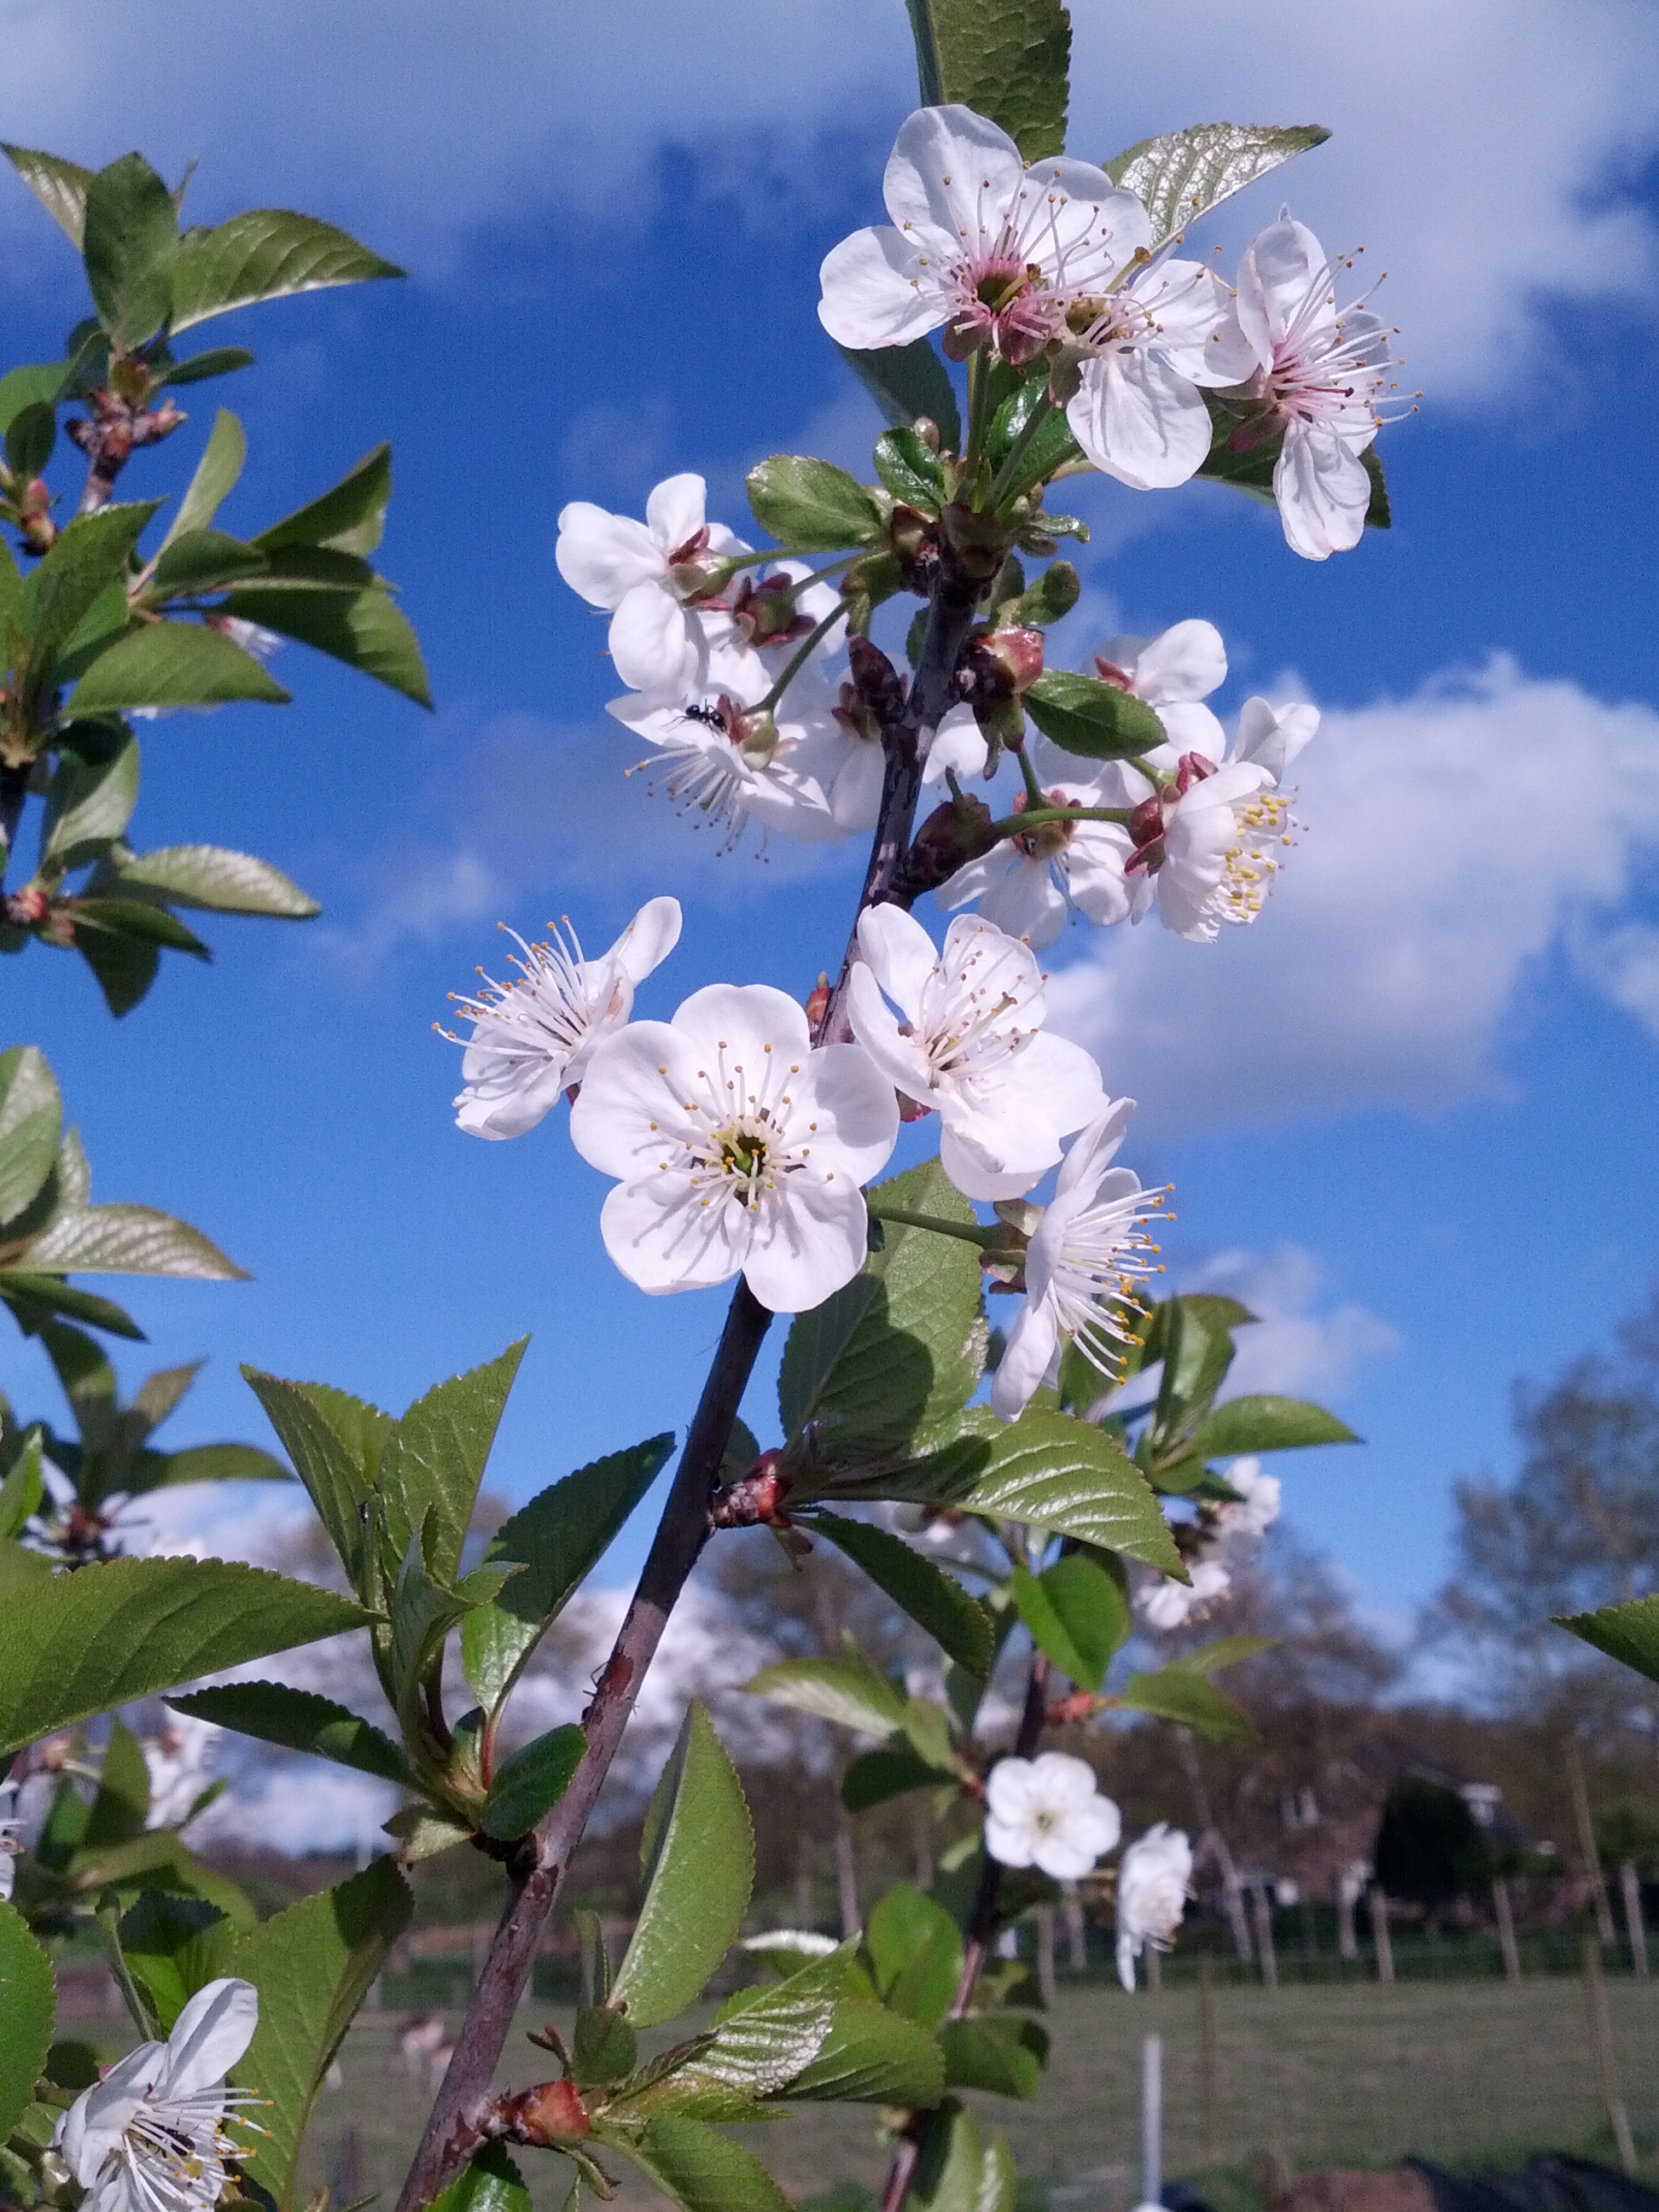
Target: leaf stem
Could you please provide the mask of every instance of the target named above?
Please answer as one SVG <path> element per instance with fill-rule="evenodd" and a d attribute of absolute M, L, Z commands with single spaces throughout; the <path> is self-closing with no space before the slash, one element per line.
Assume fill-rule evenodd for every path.
<path fill-rule="evenodd" d="M 1054 402 L 1046 386 L 1034 405 L 1030 415 L 1004 460 L 992 484 L 988 503 L 994 512 L 1007 495 L 1007 487 L 1022 459 L 1048 416 L 1054 411 Z"/>
<path fill-rule="evenodd" d="M 1131 810 L 1123 808 L 1096 808 L 1043 805 L 1031 807 L 993 823 L 985 835 L 998 841 L 1021 835 L 1049 823 L 1100 821 L 1127 824 L 1131 817 Z"/>
<path fill-rule="evenodd" d="M 875 1194 L 866 1192 L 867 1212 L 878 1220 L 915 1228 L 970 1243 L 982 1249 L 991 1249 L 999 1243 L 999 1231 L 978 1224 L 956 1222 L 885 1201 Z"/>
<path fill-rule="evenodd" d="M 969 428 L 963 462 L 965 477 L 971 483 L 981 464 L 984 438 L 988 426 L 990 380 L 988 359 L 981 348 L 969 355 L 966 364 L 969 396 Z M 980 501 L 974 501 L 976 510 Z"/>
<path fill-rule="evenodd" d="M 1026 746 L 1023 744 L 1018 750 L 1017 756 L 1030 805 L 1030 810 L 1043 810 L 1048 805 L 1048 797 L 1041 786 Z"/>
<path fill-rule="evenodd" d="M 752 712 L 774 712 L 780 704 L 790 684 L 832 628 L 847 616 L 848 611 L 845 601 L 840 601 L 812 629 L 791 656 L 775 684 Z"/>

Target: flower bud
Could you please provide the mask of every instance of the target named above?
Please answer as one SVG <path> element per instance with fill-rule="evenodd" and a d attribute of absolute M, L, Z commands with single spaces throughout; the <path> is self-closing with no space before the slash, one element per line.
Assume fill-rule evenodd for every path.
<path fill-rule="evenodd" d="M 543 2083 L 501 2100 L 497 2108 L 510 2139 L 532 2147 L 552 2148 L 585 2139 L 590 2132 L 590 2117 L 573 2081 L 564 2080 Z"/>
<path fill-rule="evenodd" d="M 939 424 L 931 417 L 923 416 L 916 418 L 912 427 L 919 438 L 930 452 L 938 454 L 942 448 L 942 435 Z"/>
<path fill-rule="evenodd" d="M 811 617 L 797 611 L 794 583 L 788 576 L 778 572 L 757 582 L 745 576 L 739 585 L 731 606 L 733 623 L 754 646 L 793 642 L 806 635 L 813 627 Z"/>
<path fill-rule="evenodd" d="M 994 630 L 978 629 L 969 637 L 958 672 L 958 684 L 968 701 L 975 706 L 1018 697 L 1043 673 L 1045 638 L 1040 629 L 1011 628 Z"/>
<path fill-rule="evenodd" d="M 720 703 L 733 745 L 747 761 L 757 767 L 764 766 L 776 752 L 780 739 L 774 715 L 769 708 L 741 708 L 727 698 L 722 697 Z"/>
<path fill-rule="evenodd" d="M 848 649 L 852 678 L 860 702 L 884 725 L 896 721 L 904 711 L 908 686 L 887 656 L 866 636 L 849 639 Z"/>
<path fill-rule="evenodd" d="M 991 850 L 997 841 L 990 835 L 994 822 L 988 806 L 978 798 L 965 798 L 959 803 L 948 799 L 927 817 L 917 831 L 904 866 L 905 890 L 917 896 L 944 883 L 963 865 Z"/>
<path fill-rule="evenodd" d="M 980 514 L 963 501 L 953 501 L 944 508 L 940 518 L 945 537 L 966 576 L 977 582 L 992 582 L 1001 568 L 1008 550 L 1008 528 L 1005 520 L 993 514 Z"/>

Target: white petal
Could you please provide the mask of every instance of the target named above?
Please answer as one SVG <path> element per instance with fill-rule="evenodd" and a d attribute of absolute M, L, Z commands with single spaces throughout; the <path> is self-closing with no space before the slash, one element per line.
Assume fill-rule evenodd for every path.
<path fill-rule="evenodd" d="M 850 833 L 872 830 L 879 819 L 885 772 L 884 755 L 878 744 L 855 738 L 847 747 L 842 767 L 835 777 L 831 796 L 831 809 L 837 827 Z"/>
<path fill-rule="evenodd" d="M 1011 936 L 1022 939 L 1036 950 L 1053 942 L 1064 927 L 1067 909 L 1065 898 L 1054 884 L 1049 864 L 1046 859 L 1027 857 L 1009 848 L 1015 856 L 1003 876 L 981 896 L 979 912 Z M 965 870 L 951 882 L 959 881 Z"/>
<path fill-rule="evenodd" d="M 829 335 L 841 345 L 867 349 L 908 343 L 938 326 L 949 313 L 946 296 L 938 287 L 918 281 L 915 247 L 896 230 L 883 226 L 858 231 L 836 246 L 821 264 L 819 319 Z"/>
<path fill-rule="evenodd" d="M 1028 1296 L 1007 1336 L 1005 1351 L 993 1378 L 991 1406 L 998 1418 L 1010 1421 L 1016 1419 L 1041 1384 L 1058 1342 L 1058 1325 L 1049 1302 Z"/>
<path fill-rule="evenodd" d="M 258 2026 L 259 2002 L 256 1987 L 244 1979 L 227 1978 L 210 1982 L 190 1999 L 179 2014 L 169 2036 L 163 2076 L 157 2087 L 157 2100 L 195 2096 L 221 2083 L 245 2055 Z"/>
<path fill-rule="evenodd" d="M 654 539 L 666 555 L 677 551 L 702 532 L 705 525 L 707 487 L 702 477 L 690 472 L 677 475 L 655 486 L 647 502 L 647 521 Z"/>
<path fill-rule="evenodd" d="M 1328 261 L 1316 236 L 1304 224 L 1283 218 L 1258 234 L 1248 250 L 1238 289 L 1238 319 L 1262 362 L 1271 362 L 1273 345 L 1289 336 L 1294 324 L 1299 353 L 1335 324 L 1336 310 Z M 1261 348 L 1263 337 L 1268 341 L 1266 352 Z"/>
<path fill-rule="evenodd" d="M 647 1294 L 659 1295 L 718 1285 L 737 1273 L 747 1254 L 751 1223 L 742 1209 L 714 1201 L 703 1206 L 686 1176 L 670 1170 L 648 1182 L 618 1182 L 608 1194 L 600 1215 L 601 1231 L 608 1254 L 621 1273 Z"/>
<path fill-rule="evenodd" d="M 1037 1117 L 1021 1113 L 1018 1101 L 998 1102 L 1001 1109 L 976 1110 L 970 1115 L 941 1115 L 940 1160 L 949 1180 L 964 1197 L 984 1202 L 1021 1196 L 1036 1183 L 1061 1155 L 1058 1137 Z"/>
<path fill-rule="evenodd" d="M 984 1831 L 984 1848 L 988 1856 L 1000 1864 L 1021 1869 L 1033 1864 L 1035 1851 L 1035 1831 L 1024 1821 L 1006 1821 L 993 1814 L 988 1815 Z"/>
<path fill-rule="evenodd" d="M 803 1072 L 807 1079 L 801 1091 L 803 1109 L 808 1097 L 815 1097 L 820 1123 L 827 1115 L 830 1127 L 820 1129 L 813 1141 L 812 1164 L 833 1170 L 838 1179 L 861 1185 L 885 1164 L 896 1140 L 899 1112 L 893 1088 L 868 1054 L 854 1044 L 835 1044 L 816 1052 Z"/>
<path fill-rule="evenodd" d="M 1140 1947 L 1128 1933 L 1119 1933 L 1116 1943 L 1116 1963 L 1121 1986 L 1128 1993 L 1133 1993 L 1136 1987 L 1134 1960 Z"/>
<path fill-rule="evenodd" d="M 1218 718 L 1208 707 L 1196 702 L 1180 702 L 1160 707 L 1157 710 L 1168 734 L 1168 752 L 1175 757 L 1168 764 L 1172 771 L 1182 755 L 1195 752 L 1217 763 L 1224 758 L 1226 747 L 1225 733 Z"/>
<path fill-rule="evenodd" d="M 901 1035 L 898 1022 L 885 1004 L 872 968 L 859 963 L 849 978 L 847 1010 L 854 1036 L 894 1089 L 922 1103 L 930 1103 L 933 1077 L 926 1054 L 914 1039 Z"/>
<path fill-rule="evenodd" d="M 905 909 L 891 903 L 866 908 L 858 919 L 858 943 L 870 969 L 883 989 L 913 1022 L 921 1013 L 924 992 L 938 969 L 939 956 L 927 930 Z"/>
<path fill-rule="evenodd" d="M 663 553 L 644 525 L 630 518 L 616 516 L 586 501 L 568 503 L 559 514 L 556 562 L 563 580 L 592 605 L 613 610 L 630 588 L 664 574 Z"/>
<path fill-rule="evenodd" d="M 660 700 L 682 696 L 694 683 L 697 655 L 683 606 L 663 583 L 653 581 L 637 584 L 622 598 L 612 617 L 607 644 L 617 674 L 632 690 Z"/>
<path fill-rule="evenodd" d="M 1227 661 L 1224 643 L 1217 627 L 1206 620 L 1191 618 L 1177 623 L 1140 646 L 1132 670 L 1135 695 L 1161 711 L 1167 703 L 1202 701 L 1226 680 Z M 1117 657 L 1109 646 L 1106 656 L 1116 662 Z M 1114 640 L 1115 645 L 1131 642 Z"/>
<path fill-rule="evenodd" d="M 697 1118 L 685 1111 L 688 1101 L 707 1102 L 707 1093 L 697 1075 L 699 1055 L 696 1045 L 671 1024 L 653 1021 L 635 1023 L 608 1036 L 594 1051 L 570 1117 L 571 1140 L 580 1156 L 602 1172 L 620 1178 L 636 1177 L 651 1164 L 667 1158 L 677 1138 Z"/>
<path fill-rule="evenodd" d="M 1237 752 L 1237 758 L 1259 765 L 1276 783 L 1280 782 L 1290 766 L 1316 732 L 1321 720 L 1320 710 L 1310 704 L 1296 703 L 1276 708 L 1264 697 L 1254 696 L 1245 702 L 1240 714 Z"/>
<path fill-rule="evenodd" d="M 953 708 L 940 722 L 935 732 L 923 770 L 923 785 L 944 782 L 948 770 L 954 770 L 959 779 L 982 775 L 988 758 L 988 744 L 971 708 L 964 705 Z"/>
<path fill-rule="evenodd" d="M 1210 268 L 1175 258 L 1155 264 L 1128 287 L 1131 295 L 1157 322 L 1155 345 L 1182 375 L 1195 382 L 1218 385 L 1243 380 L 1255 366 L 1245 350 L 1240 368 L 1241 350 L 1230 290 Z"/>
<path fill-rule="evenodd" d="M 464 1133 L 490 1140 L 506 1140 L 522 1135 L 538 1125 L 556 1105 L 566 1086 L 567 1064 L 553 1058 L 532 1073 L 501 1054 L 486 1054 L 475 1044 L 468 1048 L 465 1065 L 470 1073 L 475 1052 L 482 1063 L 492 1059 L 501 1066 L 493 1081 L 481 1073 L 454 1101 L 457 1127 Z"/>
<path fill-rule="evenodd" d="M 743 1064 L 757 1080 L 770 1050 L 805 1058 L 810 1048 L 809 1027 L 803 1007 L 787 994 L 765 985 L 737 986 L 721 983 L 704 987 L 684 1000 L 672 1018 L 672 1028 L 703 1054 L 726 1055 L 728 1067 Z"/>
<path fill-rule="evenodd" d="M 1273 489 L 1286 541 L 1301 557 L 1322 561 L 1333 552 L 1351 550 L 1362 536 L 1370 495 L 1370 478 L 1355 453 L 1334 433 L 1308 422 L 1294 421 L 1289 425 L 1273 478 Z"/>
<path fill-rule="evenodd" d="M 1107 1105 L 1100 1071 L 1092 1056 L 1083 1048 L 1066 1039 L 1045 1032 L 1035 1037 L 1013 1061 L 1010 1073 L 1060 1136 L 1084 1127 L 1096 1119 Z"/>
<path fill-rule="evenodd" d="M 1024 179 L 1024 162 L 1015 142 L 995 124 L 962 105 L 949 105 L 914 110 L 901 127 L 884 175 L 884 200 L 895 225 L 927 226 L 974 250 L 984 228 L 994 238 Z"/>
<path fill-rule="evenodd" d="M 769 1195 L 758 1209 L 744 1267 L 744 1277 L 757 1300 L 773 1312 L 810 1312 L 858 1274 L 867 1252 L 866 1212 L 857 1179 L 848 1176 L 829 1185 L 800 1178 L 799 1188 L 791 1182 Z"/>
<path fill-rule="evenodd" d="M 166 2045 L 149 2041 L 140 2045 L 113 2064 L 101 2078 L 76 2100 L 64 2119 L 59 2147 L 66 2161 L 82 2187 L 89 2187 L 112 2153 L 118 2148 L 125 2130 L 142 2101 L 161 2075 L 166 2063 Z"/>
<path fill-rule="evenodd" d="M 1133 849 L 1127 831 L 1118 824 L 1078 823 L 1066 854 L 1066 868 L 1069 890 L 1075 903 L 1091 921 L 1102 927 L 1110 927 L 1126 919 L 1129 909 L 1129 894 L 1124 868 Z"/>
<path fill-rule="evenodd" d="M 1016 1756 L 999 1759 L 988 1775 L 986 1801 L 988 1814 L 1010 1824 L 1028 1819 L 1036 1807 L 1035 1763 L 1030 1759 Z"/>
<path fill-rule="evenodd" d="M 1151 348 L 1113 350 L 1085 364 L 1079 389 L 1067 406 L 1067 419 L 1081 448 L 1095 466 L 1137 489 L 1169 488 L 1189 480 L 1207 456 L 1212 441 L 1211 416 L 1196 386 Z"/>
<path fill-rule="evenodd" d="M 1120 1147 L 1136 1103 L 1126 1097 L 1114 1101 L 1079 1134 L 1070 1149 L 1056 1182 L 1056 1198 L 1064 1198 L 1074 1191 L 1085 1190 L 1091 1194 Z"/>
<path fill-rule="evenodd" d="M 611 948 L 606 958 L 617 961 L 633 984 L 637 985 L 653 971 L 674 948 L 681 934 L 683 918 L 679 902 L 671 896 L 655 897 L 644 904 Z"/>

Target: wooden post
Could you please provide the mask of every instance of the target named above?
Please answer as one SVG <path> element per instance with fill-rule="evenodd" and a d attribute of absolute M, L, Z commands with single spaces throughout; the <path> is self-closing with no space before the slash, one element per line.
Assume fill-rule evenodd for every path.
<path fill-rule="evenodd" d="M 815 1929 L 817 1922 L 815 1893 L 814 1838 L 811 1823 L 803 1820 L 797 1832 L 793 1889 L 794 1926 L 806 1932 Z"/>
<path fill-rule="evenodd" d="M 1604 2109 L 1617 2148 L 1622 2171 L 1628 2176 L 1635 2173 L 1637 2162 L 1627 2110 L 1619 2092 L 1601 1950 L 1596 1940 L 1587 1935 L 1583 1944 L 1583 1967 L 1600 2089 Z"/>
<path fill-rule="evenodd" d="M 1571 1796 L 1583 1874 L 1590 1887 L 1599 1940 L 1604 1948 L 1613 1945 L 1616 1937 L 1607 1886 L 1601 1872 L 1583 1767 L 1576 1739 L 1567 1738 L 1565 1760 Z"/>
<path fill-rule="evenodd" d="M 859 1933 L 861 1926 L 861 1912 L 859 1895 L 855 1849 L 850 1820 L 843 1809 L 839 1811 L 834 1839 L 840 1920 L 843 1942 Z"/>
<path fill-rule="evenodd" d="M 1638 1978 L 1649 1978 L 1650 1969 L 1639 1878 L 1633 1862 L 1626 1859 L 1620 1869 L 1622 1899 L 1633 1971 Z"/>
<path fill-rule="evenodd" d="M 1056 2001 L 1054 1925 L 1054 1910 L 1051 1905 L 1043 1905 L 1036 1911 L 1036 1975 L 1040 1993 L 1045 2008 L 1053 2008 Z"/>
<path fill-rule="evenodd" d="M 1358 1960 L 1358 1949 L 1353 1906 L 1362 1892 L 1360 1879 L 1351 1868 L 1344 1867 L 1335 1875 L 1336 1919 L 1339 1957 L 1345 1961 Z"/>
<path fill-rule="evenodd" d="M 1084 1911 L 1075 1883 L 1068 1882 L 1062 1885 L 1062 1908 L 1067 1938 L 1068 1964 L 1073 1971 L 1080 1974 L 1085 1971 L 1088 1964 L 1086 1931 Z"/>
<path fill-rule="evenodd" d="M 1492 1899 L 1502 1958 L 1506 1980 L 1511 1984 L 1518 1984 L 1522 1978 L 1522 1968 L 1507 1880 L 1498 1876 L 1492 1882 Z"/>
<path fill-rule="evenodd" d="M 1162 2038 L 1150 2034 L 1143 2039 L 1142 2058 L 1141 2134 L 1141 2207 L 1154 2207 L 1160 2204 L 1162 2187 L 1163 2108 Z"/>
<path fill-rule="evenodd" d="M 1393 1984 L 1395 1978 L 1388 1916 L 1387 1901 L 1379 1887 L 1373 1884 L 1368 1893 L 1368 1904 L 1379 1983 Z"/>
<path fill-rule="evenodd" d="M 1267 1884 L 1263 1882 L 1253 1886 L 1250 1893 L 1254 1911 L 1256 1943 L 1264 1988 L 1277 1990 L 1278 1974 L 1271 1915 Z"/>
<path fill-rule="evenodd" d="M 1149 1942 L 1146 1944 L 1143 1953 L 1146 1978 L 1146 1985 L 1149 1995 L 1159 1993 L 1162 1989 L 1162 1954 L 1155 1944 Z"/>
<path fill-rule="evenodd" d="M 1199 2002 L 1201 2118 L 1203 2158 L 1206 2167 L 1220 2163 L 1218 2118 L 1218 2057 L 1215 1993 L 1211 1961 L 1206 1957 L 1200 1960 Z"/>

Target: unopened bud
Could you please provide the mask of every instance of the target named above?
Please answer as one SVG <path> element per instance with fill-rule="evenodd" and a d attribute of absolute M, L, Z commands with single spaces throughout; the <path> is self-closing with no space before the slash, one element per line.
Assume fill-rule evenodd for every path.
<path fill-rule="evenodd" d="M 0 902 L 5 921 L 15 927 L 33 928 L 44 921 L 50 909 L 50 897 L 43 889 L 31 885 L 14 894 L 5 894 Z"/>
<path fill-rule="evenodd" d="M 715 1529 L 773 1524 L 781 1519 L 783 1504 L 789 1487 L 789 1478 L 781 1469 L 782 1451 L 775 1448 L 760 1454 L 740 1479 L 718 1492 L 709 1509 L 709 1525 Z"/>
<path fill-rule="evenodd" d="M 746 576 L 739 586 L 732 605 L 732 620 L 753 645 L 793 642 L 807 635 L 813 626 L 811 618 L 797 611 L 794 582 L 784 574 L 775 574 L 757 583 Z"/>
<path fill-rule="evenodd" d="M 906 889 L 917 896 L 944 883 L 961 867 L 991 850 L 997 841 L 992 835 L 993 819 L 988 806 L 978 798 L 964 798 L 962 801 L 947 800 L 927 817 L 917 831 L 907 858 L 904 872 Z"/>
<path fill-rule="evenodd" d="M 848 650 L 852 678 L 859 702 L 884 726 L 897 720 L 904 709 L 908 686 L 887 656 L 866 637 L 849 638 Z"/>
<path fill-rule="evenodd" d="M 916 418 L 913 425 L 915 434 L 929 451 L 936 454 L 940 452 L 942 446 L 942 435 L 939 424 L 930 416 L 922 416 Z"/>
<path fill-rule="evenodd" d="M 151 374 L 146 362 L 131 356 L 117 353 L 112 355 L 109 365 L 109 387 L 117 396 L 131 404 L 141 403 L 148 395 L 152 386 Z"/>
<path fill-rule="evenodd" d="M 805 1010 L 810 1028 L 816 1033 L 826 1018 L 831 996 L 831 988 L 827 973 L 821 972 L 816 985 L 805 1001 Z"/>
<path fill-rule="evenodd" d="M 978 629 L 968 641 L 958 672 L 958 687 L 975 707 L 1022 696 L 1044 671 L 1044 638 L 1042 630 L 1024 627 L 992 630 Z"/>
<path fill-rule="evenodd" d="M 996 514 L 978 513 L 963 501 L 953 501 L 944 508 L 941 518 L 945 536 L 965 574 L 973 581 L 991 582 L 999 573 L 1007 555 L 1009 533 L 1006 522 Z"/>
<path fill-rule="evenodd" d="M 894 504 L 889 521 L 889 538 L 891 550 L 899 565 L 905 584 L 912 589 L 925 588 L 938 557 L 936 526 L 932 517 L 902 501 Z"/>
<path fill-rule="evenodd" d="M 550 2148 L 585 2139 L 590 2133 L 590 2116 L 573 2081 L 563 2080 L 546 2082 L 501 2099 L 496 2107 L 504 2131 L 511 2140 L 532 2147 Z"/>
<path fill-rule="evenodd" d="M 775 753 L 780 741 L 775 717 L 769 708 L 739 708 L 726 699 L 722 701 L 732 743 L 746 761 L 757 767 L 765 765 Z"/>

